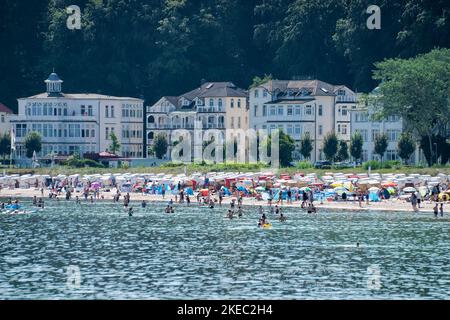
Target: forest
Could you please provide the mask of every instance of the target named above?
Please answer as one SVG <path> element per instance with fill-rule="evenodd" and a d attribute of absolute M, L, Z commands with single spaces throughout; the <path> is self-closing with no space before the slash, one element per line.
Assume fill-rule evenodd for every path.
<path fill-rule="evenodd" d="M 68 92 L 91 92 L 144 98 L 147 104 L 153 103 L 163 95 L 175 95 L 199 85 L 202 78 L 209 81 L 231 81 L 244 88 L 249 88 L 254 77 L 269 74 L 278 79 L 315 78 L 335 84 L 345 84 L 359 92 L 368 92 L 378 84 L 373 78 L 374 63 L 390 58 L 409 58 L 436 48 L 450 48 L 450 0 L 440 0 L 238 0 L 46 0 L 32 1 L 0 0 L 0 101 L 14 110 L 18 109 L 16 98 L 32 95 L 44 91 L 43 81 L 53 69 L 65 80 L 63 91 Z M 70 30 L 67 25 L 66 7 L 77 4 L 81 9 L 81 30 Z M 381 11 L 381 29 L 368 29 L 366 23 L 369 15 L 366 11 L 370 5 L 378 5 Z"/>

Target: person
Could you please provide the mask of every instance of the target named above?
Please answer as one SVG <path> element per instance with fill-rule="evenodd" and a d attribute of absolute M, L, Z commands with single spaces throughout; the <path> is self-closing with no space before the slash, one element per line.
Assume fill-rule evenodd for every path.
<path fill-rule="evenodd" d="M 279 221 L 282 222 L 286 221 L 286 217 L 282 214 L 284 213 L 280 213 Z"/>
<path fill-rule="evenodd" d="M 223 192 L 222 188 L 219 192 L 219 206 L 222 206 L 223 196 Z"/>
<path fill-rule="evenodd" d="M 147 203 L 146 202 L 145 200 L 142 200 L 141 206 L 143 207 L 141 208 L 146 208 Z"/>
<path fill-rule="evenodd" d="M 162 197 L 164 200 L 165 196 L 165 186 L 163 183 L 162 190 Z"/>
<path fill-rule="evenodd" d="M 233 211 L 230 209 L 228 209 L 227 217 L 228 219 L 232 219 L 233 217 Z"/>
<path fill-rule="evenodd" d="M 258 211 L 259 215 L 263 215 L 263 207 L 260 205 L 258 209 Z"/>
<path fill-rule="evenodd" d="M 209 208 L 212 209 L 214 208 L 214 201 L 211 199 L 210 198 L 209 204 Z"/>
<path fill-rule="evenodd" d="M 188 194 L 186 194 L 186 200 L 188 207 L 190 204 L 190 198 Z"/>
<path fill-rule="evenodd" d="M 433 209 L 435 218 L 439 217 L 438 216 L 438 204 L 436 203 Z"/>
<path fill-rule="evenodd" d="M 133 207 L 131 206 L 128 210 L 128 215 L 131 216 L 133 215 Z"/>
<path fill-rule="evenodd" d="M 80 202 L 79 196 L 76 196 L 76 203 L 77 205 L 81 203 Z"/>
<path fill-rule="evenodd" d="M 243 213 L 242 207 L 240 205 L 238 208 L 238 216 L 239 218 L 242 217 Z"/>
<path fill-rule="evenodd" d="M 443 208 L 443 203 L 441 203 L 440 206 L 440 214 L 442 218 L 444 213 Z"/>
<path fill-rule="evenodd" d="M 290 188 L 288 188 L 287 193 L 287 202 L 292 204 L 292 192 Z"/>
<path fill-rule="evenodd" d="M 419 191 L 416 191 L 416 195 L 418 208 L 421 208 L 421 203 L 422 197 Z"/>
<path fill-rule="evenodd" d="M 347 200 L 347 195 L 344 191 L 342 194 L 342 200 L 345 201 Z"/>
<path fill-rule="evenodd" d="M 170 213 L 174 213 L 174 209 L 172 205 L 170 208 Z"/>
<path fill-rule="evenodd" d="M 35 195 L 33 198 L 33 206 L 36 206 L 37 204 L 37 198 Z"/>
<path fill-rule="evenodd" d="M 171 213 L 170 206 L 171 205 L 168 205 L 165 210 L 165 213 Z"/>
<path fill-rule="evenodd" d="M 172 197 L 168 203 L 169 206 L 172 206 L 173 204 L 173 202 Z"/>
<path fill-rule="evenodd" d="M 411 204 L 413 208 L 413 209 L 415 212 L 418 211 L 417 206 L 417 198 L 415 194 L 416 193 L 412 193 L 410 198 Z"/>
<path fill-rule="evenodd" d="M 280 209 L 276 204 L 275 209 L 275 213 L 277 216 L 280 212 Z"/>

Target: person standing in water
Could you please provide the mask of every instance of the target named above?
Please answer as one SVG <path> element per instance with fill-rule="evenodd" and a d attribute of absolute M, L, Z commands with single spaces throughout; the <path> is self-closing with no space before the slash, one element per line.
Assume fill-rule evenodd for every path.
<path fill-rule="evenodd" d="M 444 213 L 443 207 L 443 203 L 440 204 L 440 210 L 439 208 L 440 212 L 441 217 L 443 217 Z"/>
<path fill-rule="evenodd" d="M 142 200 L 141 206 L 143 207 L 141 208 L 146 208 L 147 204 L 145 200 Z"/>
<path fill-rule="evenodd" d="M 133 207 L 131 206 L 128 210 L 128 215 L 131 216 L 133 215 Z"/>
<path fill-rule="evenodd" d="M 434 215 L 436 219 L 438 216 L 438 204 L 436 203 L 433 209 Z"/>

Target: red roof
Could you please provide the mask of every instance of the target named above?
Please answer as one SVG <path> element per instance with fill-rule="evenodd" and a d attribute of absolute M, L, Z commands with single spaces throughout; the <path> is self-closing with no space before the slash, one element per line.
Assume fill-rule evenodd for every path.
<path fill-rule="evenodd" d="M 0 112 L 11 113 L 12 115 L 13 111 L 6 106 L 0 102 Z"/>

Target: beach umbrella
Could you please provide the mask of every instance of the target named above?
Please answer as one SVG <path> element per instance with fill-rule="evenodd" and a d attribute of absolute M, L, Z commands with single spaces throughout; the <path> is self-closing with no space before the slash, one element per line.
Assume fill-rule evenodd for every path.
<path fill-rule="evenodd" d="M 341 182 L 333 182 L 330 186 L 334 188 L 338 187 L 342 187 L 343 185 L 343 183 Z"/>
<path fill-rule="evenodd" d="M 97 189 L 101 187 L 99 186 L 101 186 L 99 182 L 93 182 L 91 185 L 91 187 Z"/>
<path fill-rule="evenodd" d="M 308 192 L 312 191 L 311 190 L 311 188 L 307 187 L 303 187 L 299 189 L 299 191 Z"/>
<path fill-rule="evenodd" d="M 395 188 L 391 187 L 388 187 L 386 190 L 392 195 L 393 193 L 394 195 L 396 191 Z"/>
<path fill-rule="evenodd" d="M 265 188 L 261 186 L 258 187 L 257 188 L 256 186 L 255 191 L 260 192 L 266 191 L 265 190 Z"/>
<path fill-rule="evenodd" d="M 379 190 L 380 189 L 376 187 L 372 187 L 367 190 L 370 192 L 378 192 Z"/>
<path fill-rule="evenodd" d="M 396 187 L 397 185 L 396 183 L 392 182 L 386 182 L 388 183 L 383 183 L 382 186 L 386 188 L 389 187 Z"/>
<path fill-rule="evenodd" d="M 350 191 L 344 187 L 337 187 L 333 189 L 336 194 L 341 195 L 344 193 L 348 193 Z"/>
<path fill-rule="evenodd" d="M 411 187 L 407 187 L 403 189 L 403 192 L 408 193 L 412 193 L 417 191 L 415 188 Z"/>

